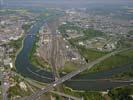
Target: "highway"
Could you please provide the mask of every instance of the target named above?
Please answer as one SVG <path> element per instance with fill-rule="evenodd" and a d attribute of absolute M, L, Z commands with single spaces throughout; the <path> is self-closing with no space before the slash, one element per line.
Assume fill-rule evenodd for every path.
<path fill-rule="evenodd" d="M 10 71 L 13 72 L 11 73 L 17 75 L 19 77 L 29 83 L 29 84 L 41 89 L 43 87 L 45 87 L 43 86 L 47 84 L 42 85 L 31 79 L 26 78 L 22 76 L 14 71 Z M 61 96 L 67 98 L 74 100 L 80 100 L 82 99 L 74 96 L 73 96 L 63 93 L 55 91 L 50 91 L 50 92 Z M 27 96 L 23 98 L 20 100 L 25 100 L 27 97 Z"/>
<path fill-rule="evenodd" d="M 90 69 L 95 65 L 101 62 L 102 61 L 103 61 L 108 58 L 117 54 L 118 53 L 128 50 L 133 49 L 131 48 L 126 48 L 128 49 L 118 50 L 120 51 L 115 51 L 104 56 L 94 61 L 89 63 L 84 67 L 79 68 L 79 69 L 68 74 L 64 76 L 50 84 L 45 88 L 41 88 L 43 89 L 37 91 L 37 92 L 34 93 L 30 96 L 24 99 L 25 100 L 37 100 L 37 98 L 41 96 L 43 94 L 48 92 L 58 85 L 68 80 L 82 72 L 88 69 Z"/>

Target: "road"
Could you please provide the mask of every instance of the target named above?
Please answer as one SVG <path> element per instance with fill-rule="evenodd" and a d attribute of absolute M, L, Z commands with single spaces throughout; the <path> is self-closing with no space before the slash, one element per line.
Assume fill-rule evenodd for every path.
<path fill-rule="evenodd" d="M 45 88 L 41 88 L 43 89 L 36 91 L 38 92 L 33 93 L 32 95 L 25 99 L 23 100 L 35 100 L 43 94 L 46 93 L 51 90 L 58 85 L 68 80 L 82 72 L 88 69 L 90 69 L 95 65 L 101 62 L 102 61 L 103 61 L 108 58 L 117 54 L 118 53 L 128 50 L 133 49 L 131 48 L 127 48 L 129 49 L 118 50 L 120 51 L 115 51 L 104 56 L 94 61 L 89 63 L 84 67 L 79 68 L 79 69 L 68 74 L 64 76 L 50 84 Z"/>
<path fill-rule="evenodd" d="M 13 71 L 12 70 L 12 74 L 15 74 L 16 75 L 30 84 L 36 87 L 42 89 L 40 88 L 45 87 L 43 86 L 47 84 L 42 85 L 31 79 L 26 78 L 17 73 Z M 59 95 L 63 97 L 72 99 L 73 100 L 80 100 L 82 99 L 74 96 L 68 95 L 64 93 L 62 93 L 55 91 L 49 91 L 52 93 Z M 23 98 L 20 100 L 25 100 L 27 97 L 27 96 Z"/>
<path fill-rule="evenodd" d="M 7 97 L 7 90 L 8 88 L 6 83 L 5 85 L 4 77 L 2 72 L 0 72 L 1 80 L 2 93 L 3 100 L 8 100 Z"/>
<path fill-rule="evenodd" d="M 4 78 L 4 71 L 3 73 L 0 69 L 0 77 L 1 81 L 2 93 L 2 99 L 4 100 L 8 100 L 7 96 L 8 84 L 6 84 L 6 82 Z M 3 61 L 5 57 L 5 51 L 4 49 L 2 61 L 3 62 L 2 67 L 4 67 L 4 61 Z"/>

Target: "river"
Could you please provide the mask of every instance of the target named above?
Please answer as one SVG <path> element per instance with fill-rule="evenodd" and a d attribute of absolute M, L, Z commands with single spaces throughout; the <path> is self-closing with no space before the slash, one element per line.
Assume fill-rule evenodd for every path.
<path fill-rule="evenodd" d="M 52 73 L 44 70 L 41 70 L 37 67 L 31 64 L 30 60 L 29 60 L 28 56 L 35 42 L 37 32 L 39 31 L 40 27 L 44 25 L 44 23 L 45 23 L 52 18 L 53 18 L 54 15 L 49 15 L 51 16 L 44 18 L 46 19 L 41 19 L 41 21 L 37 21 L 33 26 L 26 34 L 31 34 L 26 36 L 24 40 L 23 47 L 19 54 L 17 56 L 15 64 L 17 72 L 22 75 L 22 76 L 27 77 L 40 82 L 48 83 L 53 82 L 54 79 Z M 92 79 L 106 78 L 111 76 L 115 73 L 116 73 L 120 72 L 125 71 L 133 67 L 132 65 L 128 65 L 127 67 L 125 66 L 120 67 L 112 69 L 112 70 L 105 72 L 101 72 L 90 74 L 83 76 L 79 76 L 79 75 L 70 80 L 69 80 L 66 82 L 64 84 L 69 87 L 78 90 L 99 90 L 101 91 L 116 87 L 120 86 L 127 85 L 131 84 L 131 82 L 112 82 L 108 80 L 89 80 Z"/>

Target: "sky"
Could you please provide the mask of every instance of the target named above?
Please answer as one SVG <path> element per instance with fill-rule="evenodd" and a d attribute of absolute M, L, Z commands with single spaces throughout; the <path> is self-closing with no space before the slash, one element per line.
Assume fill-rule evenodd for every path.
<path fill-rule="evenodd" d="M 31 6 L 35 5 L 33 6 L 37 5 L 50 4 L 55 5 L 53 4 L 58 5 L 69 5 L 67 6 L 72 5 L 77 5 L 92 4 L 122 4 L 120 3 L 125 4 L 131 4 L 132 3 L 133 5 L 133 0 L 3 0 L 4 2 L 8 2 L 9 5 L 33 5 Z"/>

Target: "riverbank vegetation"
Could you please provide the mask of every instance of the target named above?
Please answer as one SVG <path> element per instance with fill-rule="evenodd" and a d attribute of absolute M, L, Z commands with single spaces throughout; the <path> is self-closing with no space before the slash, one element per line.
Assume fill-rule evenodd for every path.
<path fill-rule="evenodd" d="M 130 86 L 126 86 L 112 89 L 107 92 L 107 95 L 105 92 L 105 94 L 103 93 L 102 95 L 102 92 L 94 91 L 79 91 L 73 90 L 69 88 L 65 87 L 64 90 L 65 93 L 79 98 L 84 98 L 84 100 L 133 100 L 132 98 L 133 92 L 133 85 L 128 85 Z"/>
<path fill-rule="evenodd" d="M 65 93 L 79 98 L 84 98 L 84 100 L 105 100 L 101 93 L 100 92 L 88 91 L 80 91 L 72 90 L 69 88 L 65 87 L 64 90 Z"/>
<path fill-rule="evenodd" d="M 117 73 L 112 76 L 112 78 L 124 79 L 131 78 L 133 77 L 133 67 L 131 68 L 127 71 L 125 72 Z"/>
<path fill-rule="evenodd" d="M 82 65 L 78 63 L 69 61 L 67 61 L 63 67 L 59 69 L 59 72 L 62 73 L 62 72 L 69 73 L 77 69 L 78 67 L 79 69 Z"/>
<path fill-rule="evenodd" d="M 30 60 L 33 65 L 38 66 L 38 67 L 43 69 L 44 68 L 49 68 L 49 64 L 42 58 L 40 58 L 40 57 L 36 55 L 36 51 L 38 47 L 37 42 L 38 44 L 39 38 L 39 36 L 37 36 L 35 41 L 29 54 L 30 55 L 28 55 Z"/>
<path fill-rule="evenodd" d="M 31 25 L 32 24 L 24 24 L 23 26 L 22 24 L 22 29 L 26 32 L 30 29 Z"/>
<path fill-rule="evenodd" d="M 113 100 L 133 100 L 132 96 L 133 94 L 133 86 L 129 85 L 131 86 L 128 86 L 117 88 L 110 90 L 108 94 L 111 98 Z"/>

